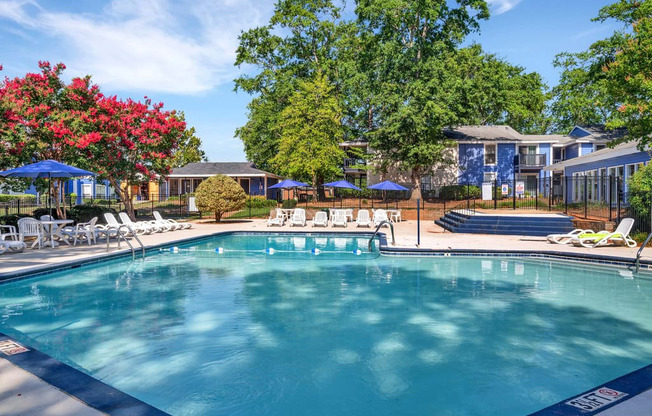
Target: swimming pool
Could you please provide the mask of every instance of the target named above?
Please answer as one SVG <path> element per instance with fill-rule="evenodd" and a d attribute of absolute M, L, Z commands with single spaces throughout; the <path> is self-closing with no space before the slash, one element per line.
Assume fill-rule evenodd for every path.
<path fill-rule="evenodd" d="M 391 257 L 365 253 L 367 239 L 328 236 L 258 235 L 234 235 L 207 239 L 135 261 L 120 259 L 0 285 L 1 331 L 173 415 L 301 415 L 305 414 L 390 415 L 520 415 L 532 412 L 650 363 L 652 356 L 652 323 L 648 316 L 652 301 L 652 282 L 648 277 L 635 278 L 621 269 L 560 262 L 514 258 L 448 257 Z"/>

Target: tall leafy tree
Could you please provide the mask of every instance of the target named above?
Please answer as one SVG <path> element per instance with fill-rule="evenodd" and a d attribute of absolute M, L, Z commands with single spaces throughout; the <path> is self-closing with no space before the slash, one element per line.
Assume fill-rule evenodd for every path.
<path fill-rule="evenodd" d="M 628 138 L 637 140 L 641 149 L 652 143 L 652 64 L 652 0 L 621 0 L 600 10 L 597 20 L 602 21 L 609 19 L 615 19 L 625 24 L 627 29 L 617 32 L 605 42 L 615 45 L 615 53 L 606 57 L 603 69 L 606 76 L 606 85 L 611 96 L 616 98 L 618 106 L 617 112 L 609 119 L 608 126 L 613 127 L 626 127 L 628 132 Z"/>
<path fill-rule="evenodd" d="M 196 135 L 196 131 L 194 127 L 190 127 L 185 130 L 179 139 L 176 150 L 174 150 L 171 165 L 173 168 L 185 166 L 190 163 L 205 162 L 208 160 L 205 153 L 201 148 L 202 142 L 200 138 Z M 183 112 L 179 112 L 177 116 L 180 121 L 185 121 L 185 116 Z"/>
<path fill-rule="evenodd" d="M 341 109 L 338 101 L 334 94 L 333 88 L 323 74 L 317 73 L 313 81 L 300 81 L 296 92 L 291 97 L 290 104 L 283 111 L 280 116 L 280 121 L 277 127 L 280 138 L 278 154 L 272 159 L 272 163 L 281 174 L 297 178 L 310 180 L 316 192 L 317 188 L 324 183 L 324 178 L 336 176 L 339 171 L 338 167 L 344 156 L 344 152 L 340 149 L 339 144 L 343 136 L 343 131 L 341 127 Z"/>
<path fill-rule="evenodd" d="M 235 80 L 235 90 L 255 95 L 248 107 L 248 122 L 236 131 L 236 136 L 243 141 L 247 158 L 255 163 L 261 169 L 275 170 L 271 161 L 278 151 L 281 138 L 277 127 L 280 122 L 280 115 L 290 103 L 290 99 L 297 89 L 298 82 L 302 80 L 311 80 L 317 72 L 321 72 L 331 79 L 336 79 L 334 74 L 337 70 L 334 54 L 339 29 L 340 9 L 332 0 L 279 0 L 268 25 L 251 29 L 241 34 L 236 61 L 236 66 L 253 65 L 258 71 L 251 75 L 245 74 Z"/>
<path fill-rule="evenodd" d="M 371 85 L 366 89 L 374 94 L 368 104 L 368 137 L 377 157 L 377 164 L 381 170 L 391 164 L 411 173 L 413 189 L 412 198 L 420 198 L 420 178 L 433 167 L 447 162 L 446 151 L 450 146 L 442 132 L 442 128 L 460 122 L 459 114 L 450 106 L 456 104 L 452 88 L 457 78 L 446 70 L 446 61 L 469 33 L 478 30 L 480 20 L 489 18 L 488 6 L 484 0 L 425 0 L 416 2 L 408 0 L 385 1 L 381 0 L 359 0 L 356 10 L 364 41 L 366 61 L 362 63 L 366 74 L 365 80 Z"/>

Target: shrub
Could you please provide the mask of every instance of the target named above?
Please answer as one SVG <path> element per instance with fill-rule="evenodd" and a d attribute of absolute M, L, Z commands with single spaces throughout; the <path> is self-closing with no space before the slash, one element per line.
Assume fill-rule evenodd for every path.
<path fill-rule="evenodd" d="M 233 179 L 225 175 L 215 175 L 201 182 L 196 190 L 196 204 L 199 210 L 213 212 L 215 217 L 216 223 L 220 221 L 223 214 L 227 212 L 241 210 L 245 205 L 247 197 L 242 187 Z"/>
<path fill-rule="evenodd" d="M 33 203 L 34 202 L 36 201 L 36 196 L 31 194 L 18 194 L 12 195 L 4 194 L 0 194 L 0 202 L 10 202 L 15 200 L 19 200 Z"/>
<path fill-rule="evenodd" d="M 299 202 L 295 199 L 291 199 L 287 200 L 284 200 L 282 203 L 282 207 L 285 209 L 291 209 L 295 208 L 298 203 Z"/>
<path fill-rule="evenodd" d="M 481 191 L 480 187 L 476 186 L 458 185 L 452 185 L 448 186 L 442 186 L 440 190 L 439 197 L 440 199 L 451 200 L 461 200 L 469 198 L 477 198 L 481 196 Z"/>
<path fill-rule="evenodd" d="M 650 197 L 652 193 L 652 164 L 649 164 L 639 169 L 634 175 L 632 175 L 628 183 L 629 187 L 629 193 L 628 202 L 635 210 L 638 215 L 644 218 L 649 218 L 651 201 Z"/>
<path fill-rule="evenodd" d="M 267 200 L 265 196 L 250 196 L 246 202 L 246 208 L 273 208 L 277 206 L 277 200 Z"/>
<path fill-rule="evenodd" d="M 17 223 L 20 218 L 32 217 L 28 214 L 12 214 L 4 216 L 0 216 L 0 223 L 4 225 L 8 225 L 12 226 L 17 227 Z"/>
<path fill-rule="evenodd" d="M 69 218 L 73 220 L 77 223 L 84 222 L 88 222 L 94 217 L 98 217 L 98 223 L 105 223 L 104 215 L 103 214 L 107 212 L 117 215 L 117 211 L 115 209 L 106 207 L 101 205 L 92 205 L 78 205 L 73 207 L 70 211 Z"/>
<path fill-rule="evenodd" d="M 54 207 L 49 208 L 51 209 L 45 208 L 39 208 L 33 211 L 33 212 L 32 216 L 37 219 L 40 219 L 41 216 L 46 215 L 50 215 L 55 219 L 59 219 L 56 208 Z M 70 211 L 66 209 L 66 218 L 70 218 Z"/>

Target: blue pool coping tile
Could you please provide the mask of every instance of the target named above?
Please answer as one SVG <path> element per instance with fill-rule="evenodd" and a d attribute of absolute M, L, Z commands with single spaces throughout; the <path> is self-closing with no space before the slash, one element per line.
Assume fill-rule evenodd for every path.
<path fill-rule="evenodd" d="M 20 368 L 30 373 L 67 394 L 76 398 L 89 406 L 110 416 L 172 416 L 134 397 L 112 387 L 92 377 L 37 350 L 31 346 L 0 333 L 0 341 L 10 340 L 26 347 L 29 351 L 23 352 L 13 355 L 0 355 L 3 358 Z"/>
<path fill-rule="evenodd" d="M 652 387 L 652 364 L 608 382 L 601 384 L 582 393 L 561 401 L 551 406 L 538 411 L 528 416 L 591 416 L 596 415 L 608 409 L 619 405 L 651 389 Z M 628 395 L 616 401 L 602 405 L 594 410 L 584 410 L 567 403 L 578 399 L 582 399 L 586 395 L 602 388 L 613 390 L 627 394 Z M 599 397 L 589 397 L 589 401 L 594 400 L 603 403 L 609 401 Z"/>
<path fill-rule="evenodd" d="M 149 416 L 170 415 L 46 355 L 25 344 L 31 351 L 3 358 L 95 408 L 112 416 Z M 652 365 L 650 365 L 534 413 L 529 416 L 591 416 L 624 402 L 652 388 Z M 549 250 L 535 251 L 522 250 L 434 249 L 389 247 L 385 233 L 378 233 L 381 254 L 387 256 L 485 257 L 520 258 L 563 260 L 584 263 L 611 265 L 632 268 L 634 263 L 630 258 L 587 253 L 568 253 Z M 311 235 L 348 237 L 373 236 L 371 231 L 356 231 L 337 233 L 322 231 L 273 232 L 251 230 L 253 231 L 225 231 L 187 238 L 146 247 L 145 252 L 152 253 L 173 247 L 212 239 L 219 236 L 236 235 L 260 235 L 301 236 Z M 42 276 L 99 262 L 132 256 L 130 249 L 94 257 L 45 266 L 37 270 L 19 271 L 0 274 L 0 284 L 12 281 Z M 614 403 L 602 407 L 594 412 L 584 411 L 565 404 L 570 400 L 595 390 L 604 387 L 628 393 L 626 397 Z M 652 261 L 641 261 L 642 271 L 652 269 Z M 12 338 L 0 332 L 0 341 Z"/>

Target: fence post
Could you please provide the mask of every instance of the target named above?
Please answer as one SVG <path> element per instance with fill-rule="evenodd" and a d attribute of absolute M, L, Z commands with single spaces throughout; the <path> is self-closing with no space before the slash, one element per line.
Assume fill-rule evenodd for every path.
<path fill-rule="evenodd" d="M 421 200 L 417 199 L 417 247 L 421 246 L 420 245 L 420 201 Z"/>
<path fill-rule="evenodd" d="M 150 214 L 153 218 L 154 205 L 154 201 L 152 198 L 151 203 L 151 214 Z"/>
<path fill-rule="evenodd" d="M 470 200 L 469 185 L 467 181 L 467 187 L 466 185 L 467 193 L 467 199 L 466 197 L 467 203 L 467 211 L 470 210 Z"/>
<path fill-rule="evenodd" d="M 587 219 L 588 203 L 588 176 L 584 176 L 584 219 Z"/>
<path fill-rule="evenodd" d="M 564 209 L 564 213 L 568 215 L 568 176 L 564 176 L 563 187 L 563 193 L 564 205 L 565 205 Z"/>
<path fill-rule="evenodd" d="M 551 172 L 551 176 L 546 178 L 546 182 L 545 186 L 547 187 L 548 196 L 548 200 L 549 204 L 548 205 L 549 211 L 551 211 L 552 200 L 553 194 L 553 175 Z"/>
<path fill-rule="evenodd" d="M 619 176 L 615 178 L 616 185 L 616 189 L 617 207 L 617 223 L 620 224 L 621 218 L 621 205 L 620 190 L 620 186 Z"/>
<path fill-rule="evenodd" d="M 253 218 L 252 217 L 252 198 L 250 194 L 249 196 L 249 219 Z"/>
<path fill-rule="evenodd" d="M 498 209 L 497 208 L 497 201 L 498 199 L 497 194 L 497 190 L 498 182 L 497 177 L 494 181 L 493 197 L 494 203 L 494 210 Z M 502 188 L 501 190 L 501 197 L 502 195 Z"/>
<path fill-rule="evenodd" d="M 538 198 L 540 181 L 539 180 L 540 178 L 538 177 L 536 178 L 535 179 L 535 210 L 538 210 Z"/>

